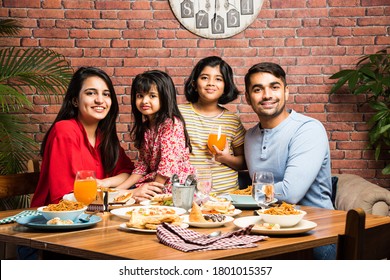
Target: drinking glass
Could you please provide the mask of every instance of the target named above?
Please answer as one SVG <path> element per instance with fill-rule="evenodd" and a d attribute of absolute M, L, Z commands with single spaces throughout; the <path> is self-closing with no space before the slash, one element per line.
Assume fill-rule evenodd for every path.
<path fill-rule="evenodd" d="M 95 199 L 96 201 L 97 191 L 97 184 L 95 172 L 91 170 L 81 170 L 76 173 L 76 176 L 74 184 L 74 195 L 77 201 L 81 202 L 86 205 L 87 205 L 91 204 Z"/>
<path fill-rule="evenodd" d="M 213 146 L 215 145 L 219 150 L 223 150 L 226 144 L 226 137 L 227 137 L 223 130 L 221 125 L 217 126 L 213 126 L 209 133 L 207 145 L 210 150 L 212 153 L 212 159 L 206 161 L 209 162 L 216 163 L 215 158 L 216 151 L 215 150 Z"/>
<path fill-rule="evenodd" d="M 252 196 L 257 203 L 259 207 L 264 208 L 270 204 L 274 202 L 274 177 L 272 172 L 266 171 L 257 171 L 253 173 L 252 186 Z"/>
<path fill-rule="evenodd" d="M 196 197 L 202 202 L 203 202 L 207 201 L 209 197 L 209 193 L 211 192 L 212 188 L 212 172 L 210 166 L 202 166 L 196 168 L 197 188 Z"/>

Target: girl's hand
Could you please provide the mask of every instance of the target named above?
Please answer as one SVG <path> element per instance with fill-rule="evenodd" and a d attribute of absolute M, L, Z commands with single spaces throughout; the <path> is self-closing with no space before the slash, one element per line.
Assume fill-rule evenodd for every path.
<path fill-rule="evenodd" d="M 224 149 L 222 151 L 220 150 L 214 144 L 213 146 L 216 152 L 215 156 L 215 160 L 221 163 L 225 163 L 225 159 L 231 156 L 230 153 L 229 149 L 229 145 L 227 141 L 226 141 Z"/>
<path fill-rule="evenodd" d="M 150 199 L 157 194 L 161 194 L 163 192 L 164 184 L 156 182 L 147 182 L 149 183 L 144 183 L 133 191 L 133 197 L 138 201 L 146 200 L 147 199 L 151 200 Z"/>
<path fill-rule="evenodd" d="M 107 188 L 111 187 L 109 181 L 110 180 L 105 179 L 99 180 L 101 179 L 96 179 L 97 183 L 97 185 L 98 187 Z"/>

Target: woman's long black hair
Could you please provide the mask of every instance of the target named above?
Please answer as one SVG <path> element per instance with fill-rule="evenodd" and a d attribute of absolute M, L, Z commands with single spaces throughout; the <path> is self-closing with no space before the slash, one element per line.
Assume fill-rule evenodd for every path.
<path fill-rule="evenodd" d="M 74 74 L 71 80 L 66 93 L 60 110 L 56 118 L 50 128 L 47 132 L 43 140 L 40 152 L 41 156 L 43 157 L 48 136 L 55 123 L 62 120 L 77 119 L 78 115 L 78 108 L 73 105 L 72 101 L 79 98 L 80 91 L 84 82 L 87 78 L 96 76 L 104 80 L 110 92 L 111 99 L 112 103 L 109 111 L 107 115 L 103 120 L 99 121 L 98 128 L 100 130 L 101 140 L 99 147 L 98 147 L 102 156 L 102 163 L 106 174 L 112 172 L 115 167 L 118 160 L 120 145 L 116 129 L 116 121 L 119 111 L 119 106 L 114 87 L 110 78 L 104 71 L 93 67 L 80 67 Z"/>
<path fill-rule="evenodd" d="M 226 104 L 234 100 L 238 97 L 239 91 L 234 83 L 232 67 L 221 58 L 217 56 L 211 56 L 202 59 L 196 64 L 187 80 L 186 79 L 184 90 L 185 96 L 187 100 L 192 103 L 196 103 L 199 98 L 199 94 L 197 91 L 197 81 L 203 69 L 207 66 L 214 67 L 219 66 L 225 83 L 224 91 L 223 95 L 219 98 L 218 103 L 221 104 Z"/>
<path fill-rule="evenodd" d="M 137 93 L 145 93 L 149 92 L 152 86 L 155 85 L 158 93 L 160 104 L 160 110 L 155 114 L 156 128 L 167 119 L 171 119 L 175 122 L 174 117 L 180 119 L 183 123 L 186 142 L 186 146 L 191 150 L 190 138 L 186 129 L 184 118 L 178 108 L 176 97 L 177 93 L 176 88 L 170 76 L 165 72 L 158 70 L 150 70 L 136 76 L 132 82 L 131 95 L 131 100 L 132 112 L 134 119 L 134 124 L 131 130 L 132 137 L 135 143 L 135 147 L 139 149 L 143 143 L 144 137 L 144 133 L 149 125 L 149 121 L 145 119 L 140 111 L 136 108 L 136 97 Z"/>

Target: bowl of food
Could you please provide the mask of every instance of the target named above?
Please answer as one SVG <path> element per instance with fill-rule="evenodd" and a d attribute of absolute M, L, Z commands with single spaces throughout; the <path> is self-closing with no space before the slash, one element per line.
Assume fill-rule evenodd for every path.
<path fill-rule="evenodd" d="M 76 221 L 82 213 L 83 214 L 86 210 L 87 208 L 88 207 L 81 203 L 66 200 L 62 200 L 57 204 L 50 204 L 47 206 L 43 206 L 38 208 L 37 211 L 42 214 L 45 219 L 49 221 L 55 218 L 59 218 L 61 220 L 67 220 Z"/>
<path fill-rule="evenodd" d="M 278 224 L 282 228 L 288 227 L 292 227 L 298 224 L 303 218 L 306 214 L 306 212 L 302 210 L 295 209 L 294 205 L 289 204 L 283 202 L 280 206 L 273 207 L 266 209 L 258 210 L 257 212 L 264 222 L 271 224 Z"/>

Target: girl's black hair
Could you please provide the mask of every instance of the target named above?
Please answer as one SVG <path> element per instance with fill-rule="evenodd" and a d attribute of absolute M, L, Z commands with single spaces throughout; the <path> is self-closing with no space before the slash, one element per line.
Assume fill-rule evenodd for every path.
<path fill-rule="evenodd" d="M 187 100 L 192 103 L 196 103 L 199 98 L 199 94 L 197 91 L 197 80 L 201 73 L 203 69 L 207 66 L 214 67 L 219 66 L 225 83 L 224 91 L 223 95 L 219 98 L 218 103 L 221 104 L 226 104 L 234 100 L 238 97 L 239 91 L 234 83 L 232 67 L 221 58 L 217 56 L 211 56 L 202 59 L 196 64 L 187 80 L 186 79 L 184 90 L 185 96 Z"/>
<path fill-rule="evenodd" d="M 176 97 L 177 91 L 175 86 L 170 76 L 165 72 L 158 70 L 150 70 L 136 76 L 132 82 L 131 95 L 131 100 L 132 112 L 134 119 L 134 124 L 131 130 L 132 137 L 135 143 L 135 147 L 139 149 L 142 145 L 144 138 L 144 133 L 149 125 L 149 121 L 144 119 L 142 113 L 136 108 L 136 97 L 137 93 L 146 93 L 150 91 L 152 86 L 155 85 L 158 93 L 160 104 L 160 109 L 156 114 L 155 118 L 157 127 L 167 119 L 171 119 L 175 122 L 174 117 L 175 117 L 181 120 L 183 124 L 186 143 L 186 148 L 187 146 L 191 152 L 192 149 L 188 133 L 186 129 L 184 118 L 178 108 Z"/>
<path fill-rule="evenodd" d="M 120 145 L 116 129 L 116 121 L 119 111 L 119 106 L 114 87 L 110 78 L 104 71 L 93 67 L 80 67 L 74 74 L 71 80 L 66 93 L 60 110 L 56 118 L 50 128 L 47 132 L 43 140 L 40 152 L 41 156 L 43 156 L 48 136 L 55 123 L 62 120 L 77 119 L 78 115 L 78 108 L 73 105 L 72 101 L 79 98 L 80 91 L 85 80 L 90 77 L 98 77 L 104 80 L 109 90 L 112 103 L 109 111 L 107 115 L 103 120 L 99 121 L 98 128 L 101 135 L 101 142 L 98 148 L 102 156 L 102 162 L 105 173 L 108 174 L 113 171 L 118 160 Z"/>

